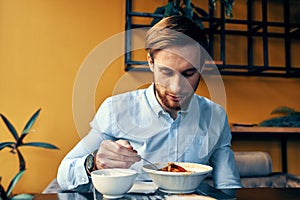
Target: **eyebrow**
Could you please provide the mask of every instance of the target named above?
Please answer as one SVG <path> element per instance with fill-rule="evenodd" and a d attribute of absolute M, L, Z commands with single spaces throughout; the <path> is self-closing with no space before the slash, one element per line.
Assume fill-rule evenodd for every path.
<path fill-rule="evenodd" d="M 162 65 L 157 66 L 160 67 L 158 68 L 164 70 L 177 71 L 169 67 Z"/>
<path fill-rule="evenodd" d="M 158 66 L 160 70 L 167 70 L 177 72 L 182 74 L 183 73 L 190 71 L 197 71 L 197 68 L 196 67 L 192 67 L 185 70 L 181 72 L 179 72 L 176 70 L 174 70 L 174 69 L 164 65 L 160 64 L 156 64 L 157 68 Z"/>

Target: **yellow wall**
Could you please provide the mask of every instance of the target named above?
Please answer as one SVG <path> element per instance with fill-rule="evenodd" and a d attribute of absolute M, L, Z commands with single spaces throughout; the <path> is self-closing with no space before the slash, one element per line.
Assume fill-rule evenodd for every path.
<path fill-rule="evenodd" d="M 64 155 L 77 143 L 81 136 L 74 121 L 72 106 L 73 91 L 79 70 L 84 60 L 96 46 L 111 36 L 124 31 L 125 21 L 125 1 L 121 0 L 108 1 L 100 0 L 77 0 L 73 1 L 63 0 L 0 0 L 0 112 L 6 116 L 15 126 L 17 130 L 21 131 L 27 120 L 39 107 L 43 109 L 33 129 L 36 130 L 27 136 L 26 141 L 39 141 L 48 142 L 56 145 L 61 149 L 57 151 L 26 147 L 21 149 L 25 157 L 27 165 L 27 170 L 15 189 L 14 193 L 32 193 L 41 192 L 46 185 L 56 176 L 57 168 Z M 251 123 L 257 123 L 271 116 L 269 114 L 276 106 L 285 105 L 300 110 L 299 79 L 273 78 L 241 77 L 223 76 L 227 99 L 227 110 L 230 122 Z M 141 86 L 136 73 L 127 73 L 131 81 L 116 90 L 115 86 L 121 76 L 125 75 L 122 56 L 110 64 L 96 87 L 93 106 L 95 110 L 104 99 L 112 94 Z M 0 152 L 0 174 L 2 178 L 2 184 L 6 187 L 17 171 L 17 157 L 5 149 Z M 276 141 L 270 143 L 272 144 L 246 142 L 234 144 L 233 148 L 238 150 L 262 148 L 272 153 L 276 170 L 280 170 L 278 145 Z M 299 143 L 294 141 L 289 143 L 290 163 L 290 172 L 300 175 L 300 170 L 295 168 L 300 164 L 295 155 L 300 152 Z M 13 140 L 3 123 L 0 122 L 0 142 Z M 209 96 L 203 82 L 198 93 L 205 96 Z M 123 42 L 107 50 L 108 53 L 113 52 L 115 48 L 123 48 Z M 83 114 L 82 119 L 88 122 L 92 116 Z M 138 75 L 148 80 L 150 75 L 143 73 Z M 88 130 L 88 123 L 84 123 L 82 130 Z M 155 3 L 166 2 L 162 0 L 154 0 Z M 148 8 L 153 10 L 156 6 Z M 141 7 L 147 7 L 144 3 Z M 237 55 L 237 49 L 233 56 Z"/>

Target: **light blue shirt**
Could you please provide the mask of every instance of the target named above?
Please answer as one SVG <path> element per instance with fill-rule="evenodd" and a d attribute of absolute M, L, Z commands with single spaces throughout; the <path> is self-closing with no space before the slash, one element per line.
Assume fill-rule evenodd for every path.
<path fill-rule="evenodd" d="M 154 162 L 172 162 L 177 161 L 207 164 L 213 167 L 212 177 L 216 188 L 222 189 L 231 188 L 240 188 L 241 186 L 238 172 L 231 147 L 231 134 L 227 119 L 227 115 L 222 107 L 203 97 L 194 94 L 187 110 L 178 112 L 178 116 L 175 120 L 166 112 L 162 108 L 155 97 L 153 84 L 147 88 L 110 97 L 104 101 L 98 110 L 94 118 L 90 124 L 91 128 L 90 132 L 68 153 L 59 166 L 57 178 L 59 185 L 65 190 L 79 188 L 91 182 L 85 171 L 84 162 L 88 154 L 99 148 L 100 144 L 103 140 L 116 140 L 121 139 L 128 140 L 135 150 L 143 157 Z M 144 179 L 149 178 L 142 172 L 141 167 L 147 163 L 141 161 L 134 164 L 131 168 L 136 170 L 141 173 L 139 179 Z"/>

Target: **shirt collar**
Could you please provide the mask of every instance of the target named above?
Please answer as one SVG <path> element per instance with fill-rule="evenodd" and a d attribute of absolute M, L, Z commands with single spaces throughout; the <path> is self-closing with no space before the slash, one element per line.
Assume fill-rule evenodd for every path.
<path fill-rule="evenodd" d="M 154 87 L 154 83 L 153 83 L 147 88 L 146 92 L 146 96 L 150 105 L 150 106 L 157 116 L 159 117 L 161 113 L 165 112 L 164 111 L 163 109 L 157 100 L 155 96 Z"/>

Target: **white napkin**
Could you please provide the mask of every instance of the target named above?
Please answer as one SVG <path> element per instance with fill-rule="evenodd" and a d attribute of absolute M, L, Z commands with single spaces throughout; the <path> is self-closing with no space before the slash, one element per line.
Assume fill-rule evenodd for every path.
<path fill-rule="evenodd" d="M 129 191 L 128 193 L 141 193 L 148 194 L 155 193 L 158 188 L 153 182 L 138 181 L 137 180 Z"/>
<path fill-rule="evenodd" d="M 201 195 L 193 194 L 184 194 L 182 195 L 175 195 L 165 196 L 165 199 L 168 200 L 191 200 L 189 199 L 194 200 L 217 200 L 214 198 L 210 197 Z"/>

